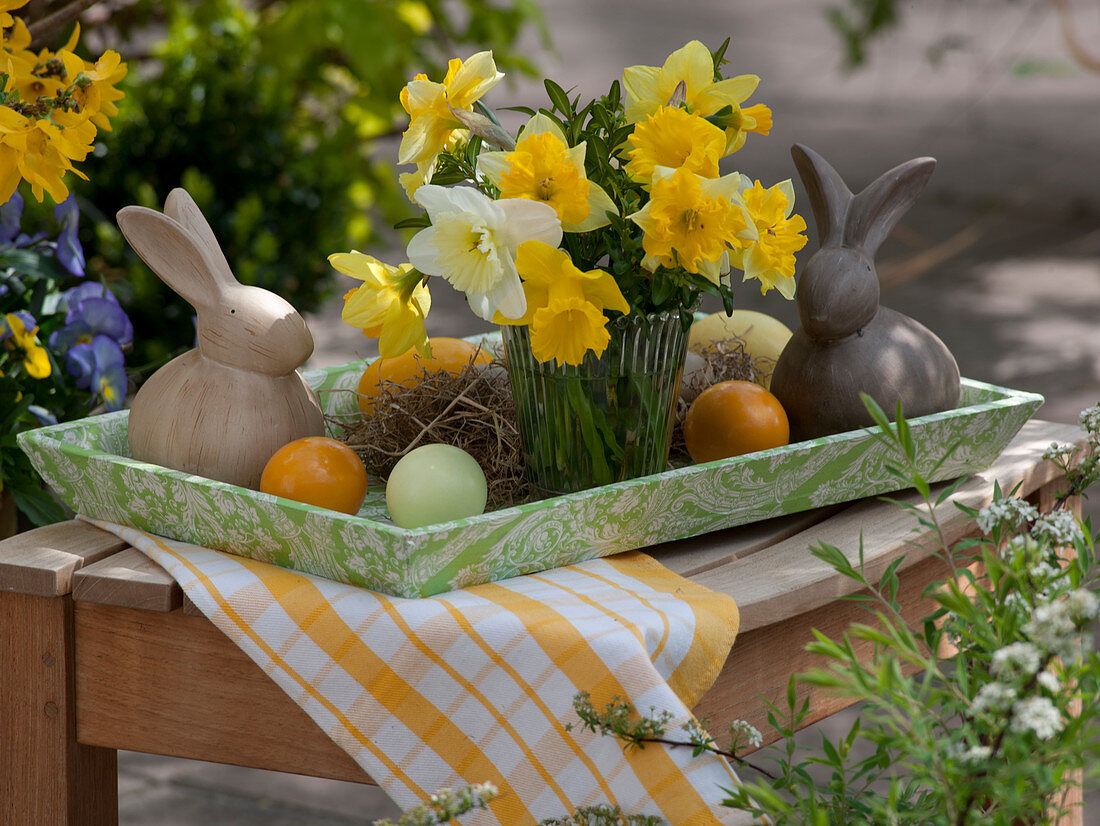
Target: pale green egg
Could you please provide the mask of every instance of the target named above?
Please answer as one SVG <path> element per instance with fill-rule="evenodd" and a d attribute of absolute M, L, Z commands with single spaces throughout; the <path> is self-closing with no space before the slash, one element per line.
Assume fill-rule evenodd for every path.
<path fill-rule="evenodd" d="M 481 514 L 484 510 L 487 496 L 487 487 L 485 475 L 475 459 L 462 449 L 447 444 L 430 444 L 416 448 L 400 459 L 389 476 L 386 488 L 386 503 L 393 522 L 402 528 L 415 528 Z"/>

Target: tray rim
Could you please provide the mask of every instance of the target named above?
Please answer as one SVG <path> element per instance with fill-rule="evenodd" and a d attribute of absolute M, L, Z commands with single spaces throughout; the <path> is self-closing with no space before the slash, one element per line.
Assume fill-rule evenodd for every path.
<path fill-rule="evenodd" d="M 58 434 L 75 427 L 99 426 L 115 419 L 128 418 L 128 409 L 38 428 L 18 434 L 17 441 L 25 451 L 27 444 L 49 442 L 64 454 L 89 460 L 123 465 L 181 482 L 232 489 L 240 495 L 249 495 L 273 501 L 278 507 L 294 512 L 320 514 L 337 522 L 363 525 L 401 544 L 410 545 L 432 535 L 500 520 L 522 517 L 553 506 L 563 500 L 583 499 L 609 492 L 662 483 L 666 479 L 690 477 L 711 472 L 715 469 L 779 455 L 799 453 L 819 446 L 848 442 L 875 436 L 879 430 L 876 425 L 710 462 L 668 469 L 659 473 L 576 492 L 558 495 L 482 513 L 477 515 L 415 528 L 403 528 L 358 515 L 349 515 L 166 467 L 127 456 L 84 447 L 58 438 Z M 910 419 L 910 427 L 916 427 L 966 415 L 975 415 L 1001 408 L 1033 404 L 1036 409 L 1045 401 L 1043 395 L 961 377 L 963 388 L 997 394 L 999 398 Z M 303 371 L 303 376 L 311 386 L 319 386 L 327 379 L 341 375 L 372 360 L 360 359 L 340 365 Z"/>

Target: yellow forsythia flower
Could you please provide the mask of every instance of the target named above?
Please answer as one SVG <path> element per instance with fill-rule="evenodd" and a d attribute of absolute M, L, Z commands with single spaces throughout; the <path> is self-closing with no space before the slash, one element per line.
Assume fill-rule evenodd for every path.
<path fill-rule="evenodd" d="M 46 191 L 58 203 L 69 194 L 63 179 L 68 172 L 84 177 L 73 165 L 84 160 L 91 151 L 98 129 L 110 129 L 109 118 L 118 113 L 114 103 L 124 95 L 115 86 L 126 76 L 127 68 L 116 52 L 107 51 L 94 63 L 86 62 L 73 52 L 80 34 L 78 25 L 68 42 L 55 53 L 43 49 L 37 54 L 30 51 L 31 35 L 22 20 L 7 13 L 25 4 L 17 0 L 0 0 L 0 23 L 3 27 L 2 59 L 7 62 L 0 72 L 8 75 L 4 88 L 0 90 L 0 204 L 9 199 L 21 180 L 26 180 L 39 202 Z"/>

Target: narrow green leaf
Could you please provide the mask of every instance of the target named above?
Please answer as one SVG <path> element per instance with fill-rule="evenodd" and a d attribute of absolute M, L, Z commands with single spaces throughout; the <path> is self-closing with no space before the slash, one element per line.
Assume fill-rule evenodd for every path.
<path fill-rule="evenodd" d="M 573 111 L 567 94 L 560 86 L 548 78 L 544 80 L 544 87 L 550 100 L 555 108 L 563 115 L 568 118 L 571 116 Z"/>

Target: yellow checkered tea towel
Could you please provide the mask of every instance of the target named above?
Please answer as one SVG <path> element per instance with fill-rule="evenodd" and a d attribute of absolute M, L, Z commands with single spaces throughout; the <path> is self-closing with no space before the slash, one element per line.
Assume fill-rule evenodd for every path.
<path fill-rule="evenodd" d="M 725 761 L 711 756 L 692 757 L 692 749 L 652 745 L 625 751 L 616 739 L 582 730 L 572 705 L 576 693 L 587 690 L 597 708 L 618 696 L 643 712 L 670 712 L 669 735 L 687 739 L 680 726 L 692 719 L 689 710 L 716 678 L 736 635 L 739 614 L 732 600 L 675 575 L 648 556 L 634 552 L 420 599 L 392 597 L 96 520 L 97 525 L 120 536 L 165 568 L 206 616 L 262 667 L 402 808 L 410 808 L 441 788 L 490 782 L 500 791 L 488 810 L 467 818 L 466 822 L 514 826 L 562 816 L 579 807 L 611 802 L 627 813 L 658 815 L 676 826 L 741 821 L 715 807 L 737 778 Z"/>

